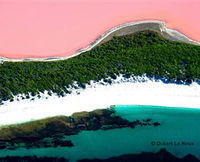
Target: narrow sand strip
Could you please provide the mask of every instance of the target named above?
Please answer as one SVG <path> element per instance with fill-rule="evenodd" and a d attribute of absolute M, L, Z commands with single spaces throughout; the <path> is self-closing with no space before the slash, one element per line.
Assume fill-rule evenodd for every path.
<path fill-rule="evenodd" d="M 17 123 L 40 119 L 43 118 L 60 115 L 70 115 L 75 112 L 85 111 L 89 111 L 100 108 L 106 108 L 112 105 L 153 105 L 166 106 L 181 107 L 200 108 L 200 85 L 194 82 L 191 86 L 184 85 L 170 84 L 166 84 L 161 81 L 157 82 L 146 79 L 146 82 L 117 82 L 111 85 L 102 85 L 99 83 L 94 83 L 91 85 L 86 87 L 86 89 L 80 91 L 80 94 L 73 93 L 64 97 L 59 98 L 56 96 L 51 96 L 45 99 L 46 95 L 43 95 L 43 98 L 32 101 L 28 100 L 23 100 L 11 102 L 5 102 L 5 104 L 0 106 L 0 125 L 12 124 Z"/>
<path fill-rule="evenodd" d="M 50 61 L 65 60 L 76 56 L 81 54 L 82 53 L 90 50 L 96 46 L 97 46 L 103 42 L 110 37 L 111 37 L 114 35 L 124 35 L 133 33 L 144 30 L 153 30 L 158 32 L 164 37 L 171 40 L 179 41 L 193 44 L 198 45 L 200 45 L 200 43 L 193 40 L 192 40 L 183 34 L 175 30 L 169 29 L 165 26 L 165 22 L 164 21 L 154 20 L 145 20 L 141 21 L 136 21 L 122 24 L 111 29 L 107 31 L 96 39 L 96 40 L 92 42 L 86 47 L 79 50 L 75 53 L 69 56 L 64 57 L 60 57 L 40 58 L 36 58 L 16 59 L 10 59 L 2 57 L 0 57 L 0 63 L 5 62 L 3 61 L 13 62 L 32 61 Z M 138 28 L 132 29 L 132 27 L 137 27 L 137 25 L 143 25 Z M 125 29 L 124 31 L 119 34 L 118 31 L 122 30 Z M 128 31 L 127 29 L 128 27 Z"/>

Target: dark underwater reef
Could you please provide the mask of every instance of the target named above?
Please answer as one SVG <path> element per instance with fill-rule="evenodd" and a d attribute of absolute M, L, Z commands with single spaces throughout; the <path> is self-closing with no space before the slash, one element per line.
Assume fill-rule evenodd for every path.
<path fill-rule="evenodd" d="M 140 126 L 153 126 L 155 127 L 160 125 L 160 123 L 149 119 L 129 121 L 119 116 L 115 115 L 115 112 L 113 108 L 107 109 L 100 109 L 89 112 L 79 112 L 75 113 L 71 116 L 61 116 L 48 118 L 36 121 L 29 122 L 25 123 L 8 126 L 0 129 L 0 151 L 5 149 L 10 150 L 14 150 L 20 148 L 24 148 L 28 149 L 35 148 L 62 147 L 74 147 L 73 141 L 67 140 L 65 137 L 72 135 L 75 135 L 83 131 L 107 130 L 119 128 L 134 128 Z"/>
<path fill-rule="evenodd" d="M 138 154 L 127 154 L 115 157 L 113 157 L 106 159 L 84 159 L 77 161 L 80 162 L 199 162 L 200 160 L 199 160 L 194 156 L 190 154 L 189 154 L 182 158 L 179 158 L 172 154 L 166 150 L 165 149 L 161 149 L 161 150 L 155 153 L 149 152 L 145 152 Z M 70 160 L 63 158 L 58 158 L 46 157 L 28 156 L 21 157 L 19 156 L 6 156 L 8 157 L 4 157 L 0 158 L 0 162 L 67 162 Z"/>

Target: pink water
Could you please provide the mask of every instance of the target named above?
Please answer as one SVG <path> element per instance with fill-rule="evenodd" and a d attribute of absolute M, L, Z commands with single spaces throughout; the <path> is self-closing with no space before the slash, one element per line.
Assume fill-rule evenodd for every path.
<path fill-rule="evenodd" d="M 200 42 L 200 0 L 0 0 L 0 56 L 11 58 L 41 57 L 62 56 L 67 56 L 73 54 L 78 49 L 85 47 L 97 37 L 109 29 L 117 25 L 127 22 L 138 20 L 151 20 L 153 19 L 166 21 L 167 27 L 178 30 L 192 39 Z"/>

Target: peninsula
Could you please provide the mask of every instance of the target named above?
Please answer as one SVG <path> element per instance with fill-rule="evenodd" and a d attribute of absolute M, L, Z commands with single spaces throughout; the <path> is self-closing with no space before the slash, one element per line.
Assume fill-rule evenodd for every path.
<path fill-rule="evenodd" d="M 73 57 L 90 50 L 112 39 L 113 37 L 118 36 L 123 36 L 135 33 L 140 31 L 149 30 L 158 32 L 160 35 L 169 40 L 175 41 L 184 42 L 192 44 L 199 45 L 199 42 L 193 41 L 183 34 L 175 30 L 169 29 L 165 26 L 165 22 L 156 20 L 146 20 L 142 21 L 136 21 L 119 25 L 119 26 L 114 27 L 111 29 L 107 31 L 96 39 L 94 42 L 90 43 L 90 45 L 85 48 L 80 49 L 73 54 L 69 56 L 65 57 L 59 57 L 39 58 L 35 58 L 15 59 L 10 59 L 2 57 L 0 57 L 0 63 L 7 61 L 8 62 L 17 62 L 38 61 L 51 61 L 64 60 Z"/>

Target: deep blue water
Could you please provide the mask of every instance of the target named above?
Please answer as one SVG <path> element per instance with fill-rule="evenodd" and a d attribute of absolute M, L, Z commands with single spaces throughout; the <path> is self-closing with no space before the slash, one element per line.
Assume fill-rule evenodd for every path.
<path fill-rule="evenodd" d="M 133 129 L 129 128 L 125 128 L 108 130 L 88 131 L 84 131 L 76 135 L 66 137 L 66 139 L 71 139 L 75 146 L 70 148 L 54 148 L 34 149 L 30 149 L 6 150 L 0 151 L 0 156 L 13 155 L 18 155 L 22 156 L 27 155 L 48 156 L 64 157 L 69 159 L 73 161 L 84 158 L 106 158 L 120 155 L 128 153 L 139 153 L 143 151 L 152 151 L 154 152 L 160 150 L 160 148 L 165 148 L 177 156 L 181 157 L 189 153 L 193 154 L 200 158 L 200 109 L 186 108 L 169 107 L 151 106 L 141 106 L 133 105 L 125 106 L 117 105 L 115 109 L 116 113 L 115 114 L 127 119 L 131 121 L 135 120 L 140 119 L 140 120 L 149 118 L 153 120 L 161 123 L 161 125 L 157 127 L 152 126 L 138 127 Z M 169 143 L 173 142 L 173 144 L 163 145 L 159 144 L 162 142 Z M 179 144 L 183 142 L 185 144 Z M 154 145 L 155 142 L 158 145 Z"/>

